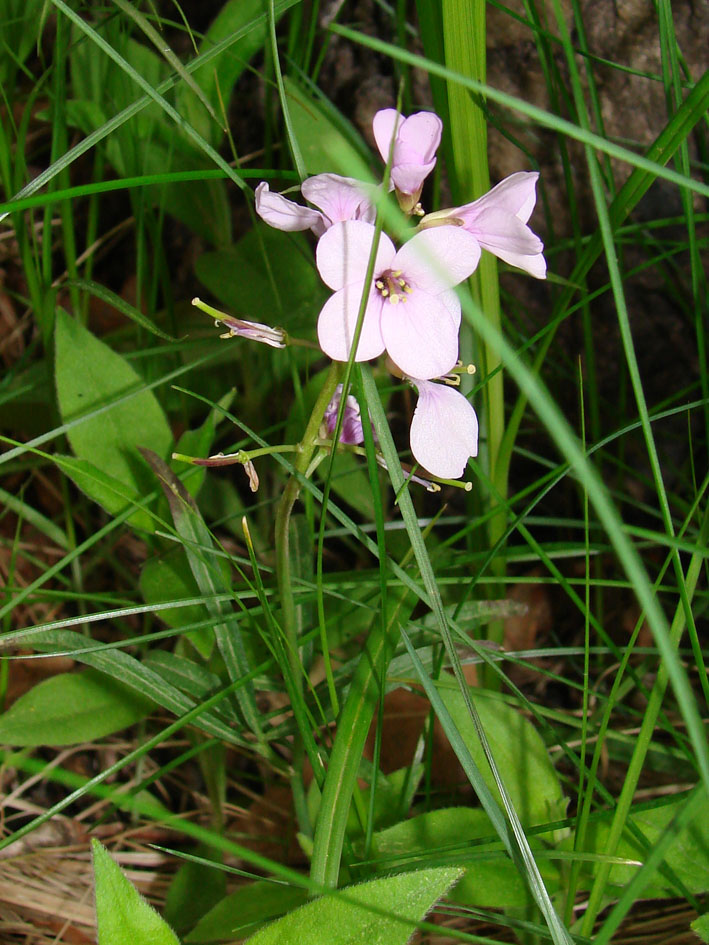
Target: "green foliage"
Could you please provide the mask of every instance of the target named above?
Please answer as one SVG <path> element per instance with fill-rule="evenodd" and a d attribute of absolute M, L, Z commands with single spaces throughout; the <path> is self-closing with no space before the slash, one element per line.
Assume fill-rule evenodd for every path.
<path fill-rule="evenodd" d="M 700 940 L 700 941 L 705 943 L 709 942 L 709 914 L 705 914 L 698 917 L 695 921 L 691 923 L 691 928 L 696 934 Z"/>
<path fill-rule="evenodd" d="M 96 908 L 98 928 L 98 945 L 124 945 L 128 940 L 135 945 L 179 945 L 179 939 L 158 914 L 143 898 L 125 877 L 108 852 L 97 840 L 92 840 L 92 846 L 96 896 Z"/>
<path fill-rule="evenodd" d="M 271 924 L 247 940 L 251 945 L 320 945 L 325 929 L 330 945 L 405 945 L 415 928 L 437 901 L 459 878 L 461 871 L 455 868 L 439 868 L 406 873 L 348 887 L 340 893 L 326 896 L 299 908 Z"/>
<path fill-rule="evenodd" d="M 185 938 L 186 943 L 198 945 L 214 942 L 253 933 L 265 924 L 304 904 L 307 900 L 307 891 L 299 887 L 293 887 L 280 883 L 258 881 L 243 886 L 224 898 L 206 914 Z"/>
<path fill-rule="evenodd" d="M 499 842 L 494 841 L 494 832 L 489 819 L 483 810 L 459 807 L 439 809 L 413 817 L 376 834 L 374 840 L 379 870 L 388 871 L 415 858 L 425 861 L 449 862 L 466 868 L 465 874 L 452 892 L 450 897 L 456 902 L 470 906 L 510 910 L 528 909 L 531 903 L 529 890 L 523 878 Z M 558 867 L 551 861 L 540 858 L 540 867 L 548 890 L 553 894 L 561 888 L 561 876 Z M 535 851 L 544 853 L 547 849 L 544 844 L 535 843 Z"/>
<path fill-rule="evenodd" d="M 101 503 L 108 512 L 118 515 L 130 502 L 137 504 L 153 489 L 150 473 L 138 451 L 139 446 L 148 444 L 162 455 L 166 454 L 173 441 L 168 422 L 155 396 L 131 365 L 121 356 L 59 308 L 56 315 L 55 344 L 55 378 L 58 403 L 63 422 L 68 425 L 67 436 L 79 463 L 65 463 L 66 471 L 88 495 Z M 132 520 L 140 527 L 150 527 L 147 516 L 139 515 Z"/>
<path fill-rule="evenodd" d="M 316 99 L 286 76 L 284 80 L 288 107 L 296 140 L 308 174 L 335 173 L 364 180 L 372 179 L 367 164 L 369 156 L 366 147 L 351 125 L 344 123 L 341 115 L 328 104 L 326 99 Z M 339 117 L 338 125 L 332 120 Z"/>
<path fill-rule="evenodd" d="M 121 730 L 146 717 L 154 707 L 154 703 L 98 672 L 89 670 L 79 673 L 60 674 L 40 682 L 17 700 L 0 718 L 0 743 L 16 746 L 71 745 L 94 740 Z"/>
<path fill-rule="evenodd" d="M 524 825 L 532 826 L 556 821 L 564 817 L 566 803 L 558 776 L 551 763 L 543 740 L 530 721 L 512 707 L 484 690 L 471 688 L 470 692 L 483 729 L 487 737 L 499 774 Z M 494 777 L 488 766 L 481 743 L 460 691 L 441 685 L 439 691 L 443 701 L 489 789 L 500 803 L 500 797 Z"/>

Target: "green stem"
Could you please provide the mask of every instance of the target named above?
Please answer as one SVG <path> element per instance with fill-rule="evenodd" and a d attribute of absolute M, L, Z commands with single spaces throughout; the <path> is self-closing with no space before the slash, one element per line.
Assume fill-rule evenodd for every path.
<path fill-rule="evenodd" d="M 281 610 L 281 624 L 284 632 L 293 681 L 297 694 L 303 694 L 303 678 L 298 645 L 296 607 L 294 602 L 291 572 L 289 530 L 291 514 L 300 490 L 300 479 L 305 473 L 317 448 L 319 430 L 325 410 L 333 395 L 343 366 L 333 361 L 309 418 L 294 465 L 294 472 L 289 479 L 277 507 L 275 524 L 276 571 Z M 302 777 L 304 755 L 302 735 L 296 734 L 293 749 L 293 763 L 292 790 L 299 822 L 303 828 L 309 823 Z"/>

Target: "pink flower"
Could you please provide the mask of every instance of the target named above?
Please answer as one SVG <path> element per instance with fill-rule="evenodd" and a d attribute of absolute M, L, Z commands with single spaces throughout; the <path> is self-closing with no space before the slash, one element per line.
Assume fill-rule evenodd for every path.
<path fill-rule="evenodd" d="M 364 285 L 375 228 L 362 220 L 334 224 L 318 242 L 316 253 L 317 267 L 325 283 L 335 291 L 321 311 L 318 322 L 318 339 L 323 352 L 335 360 L 344 361 L 349 358 L 362 295 L 367 292 L 366 308 L 355 360 L 364 361 L 377 357 L 385 350 L 405 375 L 427 379 L 445 374 L 457 361 L 460 303 L 451 288 L 473 273 L 481 255 L 477 240 L 460 227 L 444 226 L 421 231 L 398 250 L 385 234 L 381 234 L 374 265 L 374 278 L 370 287 Z"/>
<path fill-rule="evenodd" d="M 384 161 L 388 161 L 392 139 L 394 139 L 394 146 L 391 179 L 398 192 L 412 196 L 411 207 L 419 200 L 424 180 L 433 169 L 436 162 L 435 155 L 441 139 L 442 125 L 440 118 L 431 112 L 419 112 L 405 119 L 394 109 L 385 109 L 377 112 L 373 121 L 373 132 L 377 146 Z"/>
<path fill-rule="evenodd" d="M 366 192 L 366 185 L 359 181 L 334 174 L 321 174 L 306 179 L 301 186 L 302 195 L 320 210 L 302 206 L 276 193 L 271 193 L 267 182 L 261 182 L 255 190 L 255 209 L 265 222 L 275 228 L 287 231 L 311 230 L 319 237 L 334 223 L 355 219 L 373 223 L 376 211 Z"/>
<path fill-rule="evenodd" d="M 523 269 L 535 277 L 542 279 L 546 277 L 546 264 L 543 254 L 544 245 L 526 224 L 530 217 L 536 202 L 536 183 L 539 176 L 538 172 L 517 172 L 506 178 L 477 200 L 459 208 L 430 215 L 432 219 L 448 216 L 462 220 L 463 227 L 477 239 L 481 246 L 511 265 Z"/>
<path fill-rule="evenodd" d="M 478 455 L 478 420 L 472 405 L 459 391 L 452 387 L 414 378 L 408 378 L 418 390 L 419 397 L 412 421 L 410 432 L 411 449 L 415 460 L 430 473 L 438 478 L 451 479 L 459 478 L 463 475 L 469 458 Z"/>
<path fill-rule="evenodd" d="M 359 404 L 354 395 L 348 395 L 345 402 L 344 414 L 338 442 L 355 445 L 363 443 L 364 439 Z M 342 393 L 342 384 L 338 384 L 323 416 L 323 433 L 330 436 L 334 434 Z"/>

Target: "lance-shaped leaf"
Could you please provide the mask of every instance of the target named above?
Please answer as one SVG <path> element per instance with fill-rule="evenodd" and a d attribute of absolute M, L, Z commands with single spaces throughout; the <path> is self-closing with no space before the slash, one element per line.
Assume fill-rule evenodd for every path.
<path fill-rule="evenodd" d="M 185 550 L 189 564 L 200 591 L 205 597 L 205 605 L 214 622 L 214 635 L 231 681 L 235 682 L 248 674 L 249 666 L 236 616 L 227 604 L 217 598 L 231 590 L 219 567 L 215 565 L 214 542 L 194 500 L 182 482 L 164 461 L 151 450 L 142 448 L 141 452 L 157 476 L 163 488 L 177 532 L 184 541 Z M 261 739 L 261 729 L 253 685 L 249 681 L 237 690 L 237 700 L 247 726 Z"/>

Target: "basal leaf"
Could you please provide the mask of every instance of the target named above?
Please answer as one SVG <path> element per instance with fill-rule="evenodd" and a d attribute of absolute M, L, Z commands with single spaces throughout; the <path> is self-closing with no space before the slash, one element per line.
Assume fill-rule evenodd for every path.
<path fill-rule="evenodd" d="M 514 708 L 484 690 L 472 689 L 471 693 L 503 782 L 522 823 L 527 826 L 537 825 L 557 820 L 564 815 L 566 804 L 559 779 L 547 753 L 543 740 L 530 721 Z M 440 695 L 493 795 L 499 800 L 499 793 L 463 698 L 459 690 L 441 686 Z"/>
<path fill-rule="evenodd" d="M 435 856 L 437 862 L 449 862 L 466 867 L 466 872 L 451 894 L 452 900 L 471 906 L 506 909 L 522 909 L 529 906 L 531 897 L 527 884 L 501 845 L 494 837 L 494 829 L 485 811 L 480 808 L 455 807 L 431 811 L 401 822 L 376 834 L 374 840 L 374 849 L 382 871 L 390 870 L 417 857 L 425 860 Z M 556 864 L 540 857 L 539 864 L 547 887 L 552 891 L 559 887 L 560 875 Z"/>
<path fill-rule="evenodd" d="M 65 424 L 88 417 L 69 429 L 67 436 L 75 454 L 143 496 L 155 488 L 154 480 L 137 450 L 139 446 L 148 444 L 160 455 L 166 455 L 172 443 L 172 435 L 166 418 L 154 394 L 145 388 L 145 382 L 125 359 L 59 308 L 56 315 L 55 344 L 55 379 L 60 413 Z"/>
<path fill-rule="evenodd" d="M 273 882 L 258 881 L 239 888 L 216 904 L 199 922 L 185 938 L 186 943 L 205 943 L 218 942 L 254 932 L 265 923 L 277 918 L 305 903 L 308 897 L 306 889 Z"/>
<path fill-rule="evenodd" d="M 321 945 L 325 939 L 328 945 L 405 945 L 415 930 L 416 926 L 461 875 L 461 870 L 452 866 L 404 873 L 349 887 L 311 902 L 269 925 L 248 939 L 248 945 Z"/>
<path fill-rule="evenodd" d="M 0 743 L 18 747 L 47 745 L 54 746 L 71 745 L 93 740 L 123 729 L 146 717 L 154 707 L 154 703 L 103 674 L 91 669 L 83 672 L 60 674 L 40 682 L 16 701 L 0 718 Z"/>
<path fill-rule="evenodd" d="M 92 842 L 98 936 L 98 945 L 125 945 L 129 942 L 133 945 L 180 945 L 177 936 L 125 877 L 106 849 L 95 838 Z"/>

